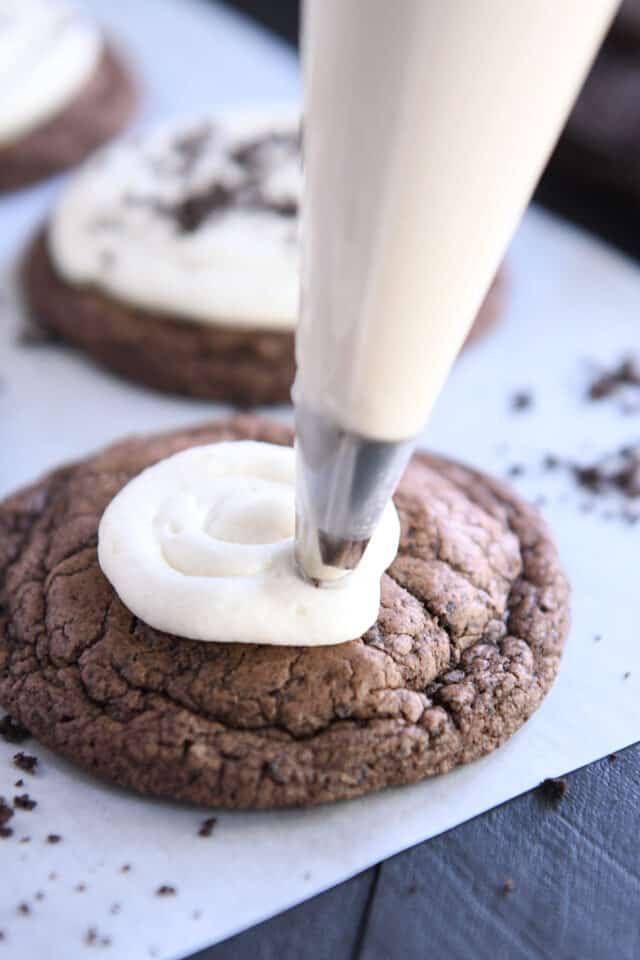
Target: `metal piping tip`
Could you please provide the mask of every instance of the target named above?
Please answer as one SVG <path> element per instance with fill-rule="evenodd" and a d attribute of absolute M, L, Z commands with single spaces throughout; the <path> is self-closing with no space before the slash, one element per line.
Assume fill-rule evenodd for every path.
<path fill-rule="evenodd" d="M 332 587 L 343 581 L 356 568 L 366 549 L 370 539 L 362 540 L 346 539 L 330 535 L 324 531 L 307 527 L 304 533 L 298 533 L 301 523 L 298 516 L 296 529 L 295 557 L 298 571 L 303 578 L 317 587 Z"/>
<path fill-rule="evenodd" d="M 338 586 L 358 565 L 411 454 L 413 441 L 389 442 L 373 440 L 343 429 L 334 422 L 305 408 L 296 408 L 296 451 L 297 457 L 295 558 L 298 571 L 306 581 L 321 587 Z"/>

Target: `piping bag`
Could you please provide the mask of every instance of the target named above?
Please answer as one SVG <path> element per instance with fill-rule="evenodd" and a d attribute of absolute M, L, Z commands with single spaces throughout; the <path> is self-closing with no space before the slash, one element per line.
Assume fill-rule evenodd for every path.
<path fill-rule="evenodd" d="M 358 565 L 469 329 L 616 8 L 613 0 L 308 0 L 303 21 L 304 115 L 301 306 L 296 339 L 297 374 L 293 390 L 296 430 L 296 564 L 300 575 L 319 586 L 336 585 Z"/>

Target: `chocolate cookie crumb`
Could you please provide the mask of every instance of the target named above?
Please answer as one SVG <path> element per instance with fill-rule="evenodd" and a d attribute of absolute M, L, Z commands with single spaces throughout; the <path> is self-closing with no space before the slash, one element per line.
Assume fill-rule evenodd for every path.
<path fill-rule="evenodd" d="M 163 884 L 156 891 L 156 896 L 172 896 L 176 894 L 176 888 L 170 885 Z"/>
<path fill-rule="evenodd" d="M 513 892 L 515 886 L 514 882 L 512 878 L 507 878 L 504 882 L 502 888 L 502 892 L 504 896 L 506 896 Z"/>
<path fill-rule="evenodd" d="M 521 390 L 514 393 L 511 398 L 510 406 L 512 411 L 519 412 L 529 409 L 533 406 L 533 396 L 531 392 L 527 390 Z"/>
<path fill-rule="evenodd" d="M 17 908 L 17 912 L 22 915 L 29 915 L 31 912 L 30 906 L 24 902 L 19 904 Z"/>
<path fill-rule="evenodd" d="M 0 839 L 7 839 L 13 835 L 13 829 L 5 826 L 0 826 Z"/>
<path fill-rule="evenodd" d="M 13 817 L 14 813 L 13 809 L 7 803 L 3 797 L 0 797 L 0 826 L 3 826 Z"/>
<path fill-rule="evenodd" d="M 126 873 L 130 872 L 131 868 L 131 864 L 124 864 L 120 869 L 121 874 L 122 873 Z"/>
<path fill-rule="evenodd" d="M 203 821 L 198 831 L 198 835 L 201 837 L 208 837 L 212 835 L 213 830 L 217 823 L 217 817 L 209 817 Z"/>
<path fill-rule="evenodd" d="M 572 471 L 578 485 L 594 494 L 603 494 L 615 490 L 627 498 L 640 498 L 640 446 L 629 446 L 625 445 L 593 464 L 587 465 L 572 465 Z"/>
<path fill-rule="evenodd" d="M 618 754 L 614 753 L 613 753 L 607 756 L 607 758 L 610 763 L 615 763 L 618 759 Z"/>
<path fill-rule="evenodd" d="M 84 938 L 84 943 L 89 946 L 93 946 L 98 945 L 104 947 L 109 947 L 111 944 L 111 938 L 107 936 L 100 936 L 96 927 L 89 927 Z"/>
<path fill-rule="evenodd" d="M 86 884 L 82 883 L 78 883 L 74 888 L 75 892 L 83 892 L 87 890 Z"/>
<path fill-rule="evenodd" d="M 632 356 L 625 356 L 612 370 L 601 373 L 590 383 L 587 395 L 590 400 L 600 400 L 608 397 L 625 387 L 640 387 L 640 364 L 637 359 Z"/>
<path fill-rule="evenodd" d="M 13 803 L 15 808 L 27 811 L 32 811 L 37 806 L 37 802 L 30 797 L 28 793 L 14 796 Z"/>
<path fill-rule="evenodd" d="M 539 789 L 543 796 L 549 803 L 558 804 L 565 796 L 567 788 L 567 780 L 564 778 L 547 778 L 540 784 Z"/>
<path fill-rule="evenodd" d="M 34 756 L 26 754 L 23 752 L 19 752 L 13 756 L 14 765 L 23 771 L 30 774 L 35 774 L 38 764 L 38 759 Z"/>
<path fill-rule="evenodd" d="M 7 714 L 0 721 L 0 738 L 4 739 L 7 743 L 16 744 L 20 744 L 31 738 L 31 733 L 17 721 Z"/>
<path fill-rule="evenodd" d="M 46 838 L 46 842 L 49 844 L 58 844 L 62 839 L 61 835 L 53 834 L 49 834 Z"/>
<path fill-rule="evenodd" d="M 16 781 L 15 780 L 14 787 L 17 788 L 21 788 L 24 786 L 24 782 L 22 778 L 21 778 Z"/>

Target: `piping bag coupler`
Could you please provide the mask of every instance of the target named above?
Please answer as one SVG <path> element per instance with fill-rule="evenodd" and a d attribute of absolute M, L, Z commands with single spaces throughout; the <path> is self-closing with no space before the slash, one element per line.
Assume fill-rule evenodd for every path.
<path fill-rule="evenodd" d="M 293 393 L 297 435 L 296 559 L 301 575 L 319 585 L 335 584 L 356 567 L 408 460 L 414 444 L 457 355 L 616 8 L 616 0 L 459 0 L 453 4 L 435 0 L 306 0 L 302 35 L 305 99 L 304 146 L 305 185 L 301 221 L 301 305 L 296 340 L 297 375 Z"/>

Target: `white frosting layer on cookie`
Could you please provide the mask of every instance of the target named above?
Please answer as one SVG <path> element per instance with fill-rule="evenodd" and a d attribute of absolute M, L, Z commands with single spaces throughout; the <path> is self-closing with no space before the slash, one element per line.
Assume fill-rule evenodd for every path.
<path fill-rule="evenodd" d="M 65 108 L 88 80 L 97 63 L 103 45 L 97 28 L 62 0 L 0 0 L 0 146 L 15 142 Z"/>
<path fill-rule="evenodd" d="M 298 298 L 297 208 L 301 190 L 298 141 L 299 116 L 296 110 L 280 108 L 249 112 L 241 111 L 158 131 L 138 140 L 109 147 L 80 171 L 66 187 L 49 227 L 49 248 L 57 270 L 73 284 L 92 284 L 116 299 L 176 318 L 239 328 L 294 329 Z"/>
<path fill-rule="evenodd" d="M 376 621 L 379 609 L 381 575 L 395 557 L 399 538 L 399 523 L 395 507 L 390 502 L 357 570 L 345 581 L 330 589 L 317 589 L 299 578 L 294 569 L 295 459 L 293 448 L 240 440 L 195 447 L 168 458 L 147 469 L 128 483 L 108 506 L 99 525 L 99 564 L 124 604 L 140 619 L 157 629 L 196 640 L 306 646 L 334 644 L 359 637 Z"/>

